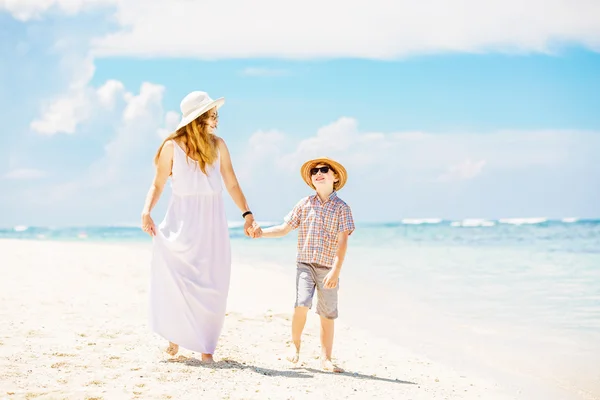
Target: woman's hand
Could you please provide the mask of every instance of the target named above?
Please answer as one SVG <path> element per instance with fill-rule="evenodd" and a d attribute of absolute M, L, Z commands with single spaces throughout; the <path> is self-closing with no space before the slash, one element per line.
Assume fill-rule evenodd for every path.
<path fill-rule="evenodd" d="M 156 234 L 156 227 L 153 220 L 150 215 L 149 213 L 143 213 L 142 216 L 142 221 L 141 226 L 143 231 L 147 233 L 151 236 L 155 236 Z"/>
<path fill-rule="evenodd" d="M 248 215 L 245 219 L 244 228 L 244 233 L 249 237 L 253 238 L 260 237 L 259 235 L 262 234 L 262 230 L 258 224 L 254 219 L 252 215 Z"/>
<path fill-rule="evenodd" d="M 250 236 L 253 238 L 261 238 L 263 233 L 261 227 L 257 224 L 259 223 L 254 222 L 253 227 L 252 225 Z"/>

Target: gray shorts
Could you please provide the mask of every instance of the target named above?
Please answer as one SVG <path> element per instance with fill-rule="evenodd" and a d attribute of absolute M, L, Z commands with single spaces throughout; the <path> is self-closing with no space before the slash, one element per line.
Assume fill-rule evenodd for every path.
<path fill-rule="evenodd" d="M 338 307 L 337 309 L 339 284 L 334 288 L 323 288 L 323 282 L 324 278 L 331 270 L 331 268 L 315 264 L 301 263 L 297 263 L 296 290 L 296 298 L 295 307 L 302 306 L 312 308 L 312 301 L 316 288 L 318 293 L 316 313 L 321 316 L 330 319 L 336 319 L 338 316 Z"/>

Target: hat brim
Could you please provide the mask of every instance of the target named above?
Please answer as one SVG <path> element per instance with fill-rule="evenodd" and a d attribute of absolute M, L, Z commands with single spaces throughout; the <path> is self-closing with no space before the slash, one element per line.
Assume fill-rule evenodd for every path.
<path fill-rule="evenodd" d="M 338 162 L 329 158 L 324 157 L 313 159 L 308 161 L 303 164 L 300 170 L 301 175 L 303 179 L 312 189 L 316 190 L 316 188 L 312 182 L 312 176 L 310 170 L 315 166 L 319 164 L 326 164 L 330 166 L 334 171 L 337 175 L 339 181 L 337 186 L 336 191 L 341 189 L 345 185 L 347 181 L 347 172 L 344 166 Z"/>
<path fill-rule="evenodd" d="M 215 107 L 218 109 L 225 103 L 225 99 L 226 98 L 222 97 L 215 100 L 196 110 L 192 113 L 185 117 L 183 117 L 176 129 L 177 130 L 187 125 L 193 121 L 201 115 L 211 109 Z"/>

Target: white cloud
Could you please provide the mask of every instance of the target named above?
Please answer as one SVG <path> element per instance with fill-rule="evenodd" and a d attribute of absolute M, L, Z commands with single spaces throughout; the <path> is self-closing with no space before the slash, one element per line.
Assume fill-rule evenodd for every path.
<path fill-rule="evenodd" d="M 69 15 L 77 14 L 84 9 L 101 5 L 106 5 L 113 4 L 118 0 L 0 0 L 0 10 L 5 10 L 11 14 L 14 18 L 23 21 L 40 18 L 45 13 L 55 8 Z"/>
<path fill-rule="evenodd" d="M 43 105 L 43 109 L 41 117 L 33 121 L 30 125 L 31 129 L 41 134 L 52 135 L 61 132 L 69 134 L 75 133 L 78 124 L 88 119 L 91 113 L 91 105 L 89 96 L 84 89 L 80 90 L 76 90 L 66 95 L 60 96 Z"/>
<path fill-rule="evenodd" d="M 155 134 L 162 121 L 160 117 L 163 113 L 162 102 L 165 87 L 144 81 L 141 86 L 138 94 L 128 92 L 124 93 L 125 104 L 119 115 L 120 119 L 116 121 L 115 134 L 104 146 L 104 154 L 73 180 L 61 183 L 53 187 L 46 194 L 45 201 L 57 202 L 66 200 L 84 194 L 89 197 L 92 193 L 96 193 L 105 200 L 109 197 L 121 201 L 128 196 L 132 183 L 140 184 L 140 176 L 145 176 L 143 172 L 152 171 L 152 159 L 157 148 L 159 139 Z M 110 193 L 103 192 L 110 188 Z"/>
<path fill-rule="evenodd" d="M 55 43 L 54 50 L 60 55 L 61 71 L 71 78 L 65 92 L 43 103 L 41 115 L 30 124 L 31 129 L 39 133 L 50 135 L 61 133 L 97 133 L 97 139 L 105 138 L 112 133 L 112 137 L 105 140 L 104 152 L 102 156 L 90 162 L 89 166 L 80 171 L 66 171 L 71 178 L 47 187 L 30 188 L 26 196 L 33 205 L 42 200 L 46 202 L 65 203 L 81 201 L 92 201 L 99 206 L 102 201 L 123 201 L 130 193 L 131 188 L 141 183 L 140 177 L 152 169 L 152 158 L 159 141 L 156 133 L 163 122 L 164 112 L 162 106 L 164 87 L 150 82 L 142 82 L 138 93 L 128 90 L 121 81 L 111 79 L 97 86 L 91 84 L 95 71 L 94 60 L 92 56 L 81 57 L 76 54 L 82 54 L 80 46 L 69 46 L 71 38 Z M 30 172 L 10 175 L 34 178 L 38 174 Z M 173 115 L 165 115 L 167 127 L 172 123 Z M 109 193 L 103 192 L 110 188 Z"/>
<path fill-rule="evenodd" d="M 285 139 L 285 134 L 276 130 L 269 130 L 267 131 L 259 130 L 252 135 L 249 140 L 249 152 L 256 158 L 260 158 L 279 154 L 281 150 L 281 146 Z"/>
<path fill-rule="evenodd" d="M 443 182 L 454 181 L 467 180 L 475 178 L 481 174 L 486 163 L 485 159 L 475 162 L 469 159 L 468 159 L 458 164 L 451 165 L 446 172 L 439 176 L 439 180 Z"/>
<path fill-rule="evenodd" d="M 127 105 L 123 113 L 123 121 L 126 123 L 143 123 L 144 119 L 152 117 L 149 113 L 153 107 L 160 105 L 162 101 L 162 97 L 164 90 L 164 86 L 146 82 L 144 82 L 141 86 L 139 95 L 136 96 L 132 94 L 127 95 Z"/>
<path fill-rule="evenodd" d="M 41 170 L 35 169 L 22 168 L 20 169 L 14 169 L 10 171 L 3 176 L 4 179 L 13 180 L 34 180 L 43 178 L 48 175 L 46 172 Z"/>
<path fill-rule="evenodd" d="M 271 168 L 275 162 L 280 158 L 283 153 L 283 149 L 286 143 L 286 135 L 278 130 L 259 130 L 250 137 L 244 153 L 240 160 L 232 160 L 235 169 L 239 179 L 245 181 L 250 179 L 255 171 L 265 167 Z"/>
<path fill-rule="evenodd" d="M 275 77 L 286 76 L 290 74 L 290 71 L 285 69 L 266 68 L 254 67 L 248 67 L 241 71 L 241 74 L 245 76 L 260 77 Z"/>
<path fill-rule="evenodd" d="M 279 132 L 271 138 L 263 132 L 258 132 L 250 138 L 248 154 L 261 154 L 259 145 L 266 149 L 276 168 L 295 174 L 302 163 L 311 158 L 325 156 L 339 160 L 350 170 L 390 181 L 422 182 L 443 184 L 459 180 L 468 180 L 485 175 L 483 171 L 508 171 L 525 170 L 532 167 L 558 167 L 568 162 L 574 165 L 578 162 L 574 154 L 583 149 L 581 143 L 599 142 L 595 132 L 561 131 L 508 131 L 463 133 L 383 132 L 360 132 L 358 123 L 354 118 L 344 117 L 317 130 L 316 134 L 294 143 L 290 146 L 283 146 L 283 142 L 290 142 L 290 138 Z"/>
<path fill-rule="evenodd" d="M 129 92 L 125 96 L 127 102 L 122 114 L 122 120 L 116 130 L 116 134 L 110 142 L 106 144 L 104 156 L 90 167 L 90 175 L 86 178 L 92 186 L 102 186 L 113 181 L 121 175 L 128 173 L 127 166 L 135 166 L 135 162 L 139 161 L 138 154 L 150 145 L 155 146 L 154 141 L 148 140 L 153 138 L 152 132 L 156 132 L 161 122 L 159 116 L 163 114 L 162 101 L 165 86 L 144 82 L 140 88 L 139 94 L 135 95 Z"/>
<path fill-rule="evenodd" d="M 123 83 L 119 81 L 115 80 L 108 80 L 105 84 L 96 90 L 96 94 L 99 102 L 105 108 L 110 110 L 114 109 L 118 98 L 124 96 L 125 89 Z"/>
<path fill-rule="evenodd" d="M 159 128 L 157 132 L 160 138 L 164 139 L 170 134 L 174 132 L 180 121 L 180 113 L 173 111 L 169 111 L 165 114 L 164 121 L 164 127 Z"/>
<path fill-rule="evenodd" d="M 94 74 L 95 70 L 94 64 L 92 58 L 88 57 L 82 59 L 71 54 L 67 53 L 62 60 L 65 70 L 72 72 L 71 82 L 66 92 L 52 99 L 42 102 L 42 109 L 40 117 L 31 122 L 30 128 L 39 133 L 47 135 L 53 135 L 59 133 L 74 134 L 79 124 L 87 120 L 92 114 L 93 108 L 96 102 L 96 95 L 95 90 L 88 85 Z"/>
<path fill-rule="evenodd" d="M 341 157 L 352 160 L 358 164 L 369 164 L 381 158 L 381 151 L 386 145 L 390 145 L 390 141 L 383 133 L 359 133 L 358 122 L 353 118 L 343 117 L 330 124 L 318 129 L 316 135 L 300 141 L 293 152 L 283 155 L 278 161 L 278 167 L 294 171 L 307 159 L 325 156 L 330 157 Z"/>
<path fill-rule="evenodd" d="M 377 132 L 361 130 L 356 118 L 343 117 L 299 139 L 278 131 L 270 136 L 262 130 L 251 136 L 243 154 L 232 154 L 241 184 L 258 218 L 281 218 L 296 201 L 310 192 L 299 177 L 299 169 L 303 162 L 316 156 L 328 156 L 341 162 L 348 171 L 350 178 L 342 197 L 351 203 L 357 220 L 391 220 L 409 217 L 441 216 L 445 218 L 465 218 L 477 215 L 493 218 L 503 215 L 524 215 L 542 212 L 546 215 L 560 215 L 571 208 L 580 209 L 582 199 L 594 196 L 598 172 L 595 150 L 600 148 L 600 132 L 556 130 L 534 131 L 456 132 L 441 133 L 419 132 Z M 268 199 L 278 198 L 277 203 Z"/>
<path fill-rule="evenodd" d="M 276 0 L 196 2 L 188 0 L 172 0 L 166 3 L 162 0 L 20 0 L 0 0 L 0 10 L 5 10 L 17 19 L 25 21 L 56 12 L 72 15 L 96 8 L 110 13 L 107 20 L 116 24 L 116 30 L 95 39 L 93 47 L 94 55 L 111 56 L 217 58 L 284 58 L 299 59 L 322 58 L 352 58 L 393 59 L 419 54 L 458 52 L 537 52 L 552 53 L 562 44 L 577 44 L 600 52 L 600 2 L 587 0 L 530 0 L 526 2 L 515 0 L 465 0 L 458 2 L 439 0 L 420 2 L 405 0 L 374 0 L 370 3 L 339 0 L 321 1 L 309 0 L 293 5 Z M 255 67 L 246 69 L 244 73 L 255 76 L 279 75 L 288 71 Z M 197 17 L 202 15 L 209 15 L 200 25 Z M 204 40 L 214 34 L 219 40 Z"/>
<path fill-rule="evenodd" d="M 104 84 L 97 88 L 90 85 L 95 69 L 93 60 L 90 56 L 83 59 L 67 53 L 62 60 L 67 71 L 74 71 L 70 82 L 65 93 L 48 100 L 42 101 L 41 115 L 29 124 L 33 131 L 46 135 L 54 135 L 60 133 L 75 134 L 79 126 L 105 110 L 112 111 L 120 104 L 129 100 L 133 95 L 125 90 L 123 83 L 117 80 L 107 80 Z"/>
<path fill-rule="evenodd" d="M 500 51 L 515 52 L 553 52 L 560 43 L 579 44 L 600 51 L 600 2 L 587 0 L 560 1 L 532 0 L 525 2 L 514 0 L 466 0 L 458 2 L 439 0 L 420 2 L 407 0 L 362 2 L 339 0 L 326 1 L 310 0 L 295 4 L 273 0 L 210 2 L 194 2 L 187 0 L 171 0 L 167 7 L 163 0 L 152 0 L 141 3 L 136 0 L 119 0 L 114 20 L 121 26 L 117 31 L 95 41 L 95 55 L 112 56 L 226 58 L 291 58 L 295 59 L 353 57 L 379 59 L 390 59 L 417 54 Z M 199 24 L 198 19 L 201 15 L 209 16 Z M 202 40 L 214 34 L 217 40 Z"/>

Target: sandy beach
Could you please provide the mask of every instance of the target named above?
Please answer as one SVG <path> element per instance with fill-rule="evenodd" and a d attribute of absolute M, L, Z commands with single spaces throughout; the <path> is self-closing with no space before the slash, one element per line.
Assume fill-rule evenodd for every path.
<path fill-rule="evenodd" d="M 294 367 L 284 359 L 290 345 L 289 335 L 294 289 L 294 270 L 285 273 L 265 266 L 234 263 L 226 322 L 213 365 L 204 365 L 199 360 L 199 355 L 184 349 L 174 359 L 164 353 L 166 342 L 149 331 L 147 324 L 147 295 L 150 247 L 143 244 L 120 244 L 0 240 L 0 313 L 0 398 L 15 399 L 281 399 L 365 399 L 508 399 L 523 398 L 492 380 L 472 375 L 414 353 L 409 344 L 391 343 L 345 324 L 342 317 L 337 323 L 334 356 L 346 372 L 339 375 L 319 371 L 319 333 L 318 318 L 311 310 L 305 332 L 301 362 Z"/>

